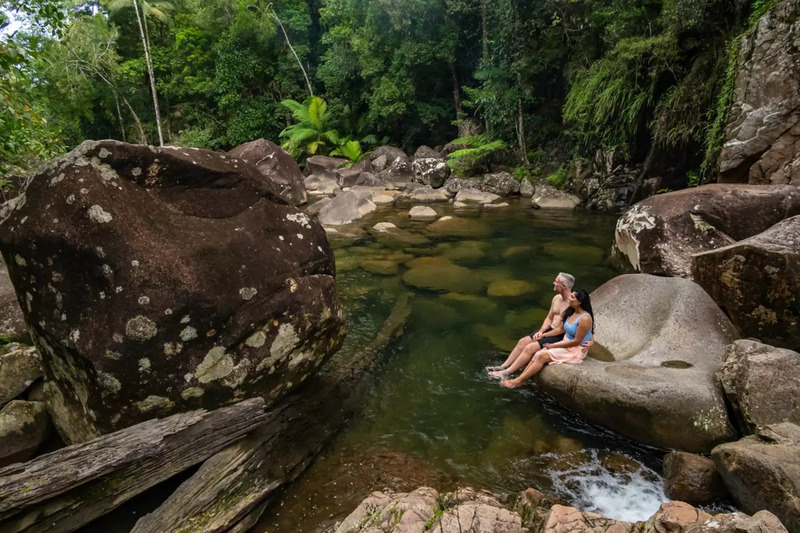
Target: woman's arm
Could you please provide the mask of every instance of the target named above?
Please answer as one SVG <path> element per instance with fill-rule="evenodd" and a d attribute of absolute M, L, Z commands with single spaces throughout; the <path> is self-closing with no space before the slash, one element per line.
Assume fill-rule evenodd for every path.
<path fill-rule="evenodd" d="M 591 329 L 592 325 L 592 319 L 588 314 L 579 320 L 577 329 L 575 339 L 569 340 L 564 339 L 561 341 L 549 344 L 543 349 L 554 348 L 567 348 L 580 345 L 583 341 L 583 339 Z"/>

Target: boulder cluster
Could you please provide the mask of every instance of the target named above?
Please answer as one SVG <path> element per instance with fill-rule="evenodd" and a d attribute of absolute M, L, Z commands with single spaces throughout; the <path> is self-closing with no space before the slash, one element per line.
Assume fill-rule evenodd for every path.
<path fill-rule="evenodd" d="M 376 210 L 380 205 L 411 205 L 452 202 L 455 208 L 504 207 L 510 205 L 503 200 L 512 197 L 531 198 L 531 207 L 562 208 L 573 209 L 580 203 L 580 199 L 544 183 L 535 186 L 526 178 L 518 180 L 507 171 L 501 171 L 478 178 L 461 178 L 452 176 L 444 153 L 422 145 L 411 158 L 401 149 L 390 146 L 380 146 L 365 159 L 351 166 L 346 159 L 327 156 L 312 156 L 307 159 L 305 170 L 305 187 L 311 197 L 318 198 L 309 208 L 325 226 L 349 224 Z"/>

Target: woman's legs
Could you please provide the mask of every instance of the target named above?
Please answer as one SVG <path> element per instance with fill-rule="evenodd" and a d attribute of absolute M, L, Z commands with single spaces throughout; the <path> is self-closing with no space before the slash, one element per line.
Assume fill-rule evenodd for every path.
<path fill-rule="evenodd" d="M 493 377 L 502 377 L 510 375 L 522 368 L 531 361 L 532 357 L 541 349 L 538 341 L 533 341 L 524 347 L 522 351 L 513 363 L 507 368 L 489 373 Z"/>
<path fill-rule="evenodd" d="M 529 335 L 520 339 L 517 344 L 508 357 L 505 362 L 498 366 L 488 366 L 485 368 L 489 371 L 493 371 L 505 369 L 514 363 L 524 348 L 534 341 Z"/>
<path fill-rule="evenodd" d="M 501 381 L 501 385 L 508 388 L 516 388 L 521 386 L 528 379 L 540 371 L 544 366 L 552 361 L 550 353 L 546 350 L 542 350 L 537 352 L 522 374 L 515 379 Z"/>

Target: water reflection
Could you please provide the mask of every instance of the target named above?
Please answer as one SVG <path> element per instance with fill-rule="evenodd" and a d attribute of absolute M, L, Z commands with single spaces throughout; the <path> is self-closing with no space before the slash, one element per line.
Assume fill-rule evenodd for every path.
<path fill-rule="evenodd" d="M 552 280 L 560 270 L 576 275 L 576 286 L 591 291 L 618 273 L 609 261 L 615 218 L 594 213 L 532 210 L 524 206 L 474 213 L 444 223 L 410 222 L 405 210 L 379 211 L 364 227 L 388 220 L 402 231 L 395 236 L 373 233 L 357 240 L 336 242 L 337 284 L 348 315 L 348 337 L 343 350 L 356 350 L 368 344 L 389 312 L 397 294 L 408 289 L 415 293 L 411 316 L 401 339 L 387 350 L 361 412 L 309 472 L 288 489 L 262 519 L 255 531 L 321 531 L 346 515 L 371 491 L 386 488 L 406 491 L 427 483 L 442 491 L 464 484 L 499 492 L 510 492 L 532 487 L 559 495 L 564 501 L 623 519 L 646 519 L 662 499 L 657 456 L 583 422 L 537 392 L 533 385 L 521 390 L 506 390 L 485 374 L 486 364 L 499 364 L 518 339 L 540 326 L 553 295 Z M 640 507 L 628 509 L 618 502 L 629 499 L 644 501 Z M 605 353 L 599 346 L 591 355 L 603 361 Z"/>

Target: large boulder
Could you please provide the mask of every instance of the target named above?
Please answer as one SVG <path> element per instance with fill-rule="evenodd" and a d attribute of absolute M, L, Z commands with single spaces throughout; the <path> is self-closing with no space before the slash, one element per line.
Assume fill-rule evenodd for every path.
<path fill-rule="evenodd" d="M 693 505 L 706 505 L 723 500 L 727 496 L 727 492 L 720 476 L 712 460 L 700 455 L 677 451 L 673 451 L 667 454 L 664 459 L 663 471 L 665 487 L 665 494 L 671 499 L 686 502 Z"/>
<path fill-rule="evenodd" d="M 315 175 L 326 178 L 336 180 L 338 179 L 337 170 L 347 163 L 347 159 L 335 157 L 319 155 L 309 157 L 306 161 L 305 174 L 307 176 Z"/>
<path fill-rule="evenodd" d="M 374 161 L 384 156 L 386 157 L 386 164 L 390 165 L 395 161 L 399 159 L 406 162 L 409 162 L 409 156 L 401 149 L 393 146 L 385 145 L 377 148 L 370 154 L 370 160 Z"/>
<path fill-rule="evenodd" d="M 341 188 L 336 180 L 322 176 L 316 175 L 311 175 L 304 179 L 305 186 L 309 193 L 315 196 L 334 196 L 341 193 Z"/>
<path fill-rule="evenodd" d="M 760 18 L 755 30 L 741 38 L 733 97 L 726 130 L 726 139 L 720 154 L 720 181 L 727 182 L 771 183 L 788 183 L 800 185 L 800 75 L 800 51 L 797 44 L 800 39 L 800 9 L 794 0 L 782 0 Z"/>
<path fill-rule="evenodd" d="M 262 138 L 241 145 L 229 151 L 228 154 L 256 167 L 261 174 L 275 184 L 278 193 L 289 205 L 301 205 L 307 202 L 307 195 L 304 182 L 304 176 L 296 161 L 278 145 L 268 140 Z"/>
<path fill-rule="evenodd" d="M 504 197 L 519 194 L 520 190 L 520 182 L 512 175 L 508 172 L 496 172 L 498 173 L 488 174 L 484 177 L 480 186 L 480 190 Z"/>
<path fill-rule="evenodd" d="M 540 183 L 536 185 L 535 190 L 531 197 L 531 204 L 533 208 L 575 209 L 580 203 L 580 199 L 576 196 L 560 190 L 546 183 Z"/>
<path fill-rule="evenodd" d="M 318 218 L 321 223 L 327 225 L 337 225 L 348 224 L 363 217 L 368 214 L 374 211 L 378 207 L 369 199 L 369 195 L 361 191 L 346 191 L 333 199 L 330 203 L 328 203 L 319 211 Z"/>
<path fill-rule="evenodd" d="M 777 348 L 751 340 L 737 340 L 726 349 L 723 356 L 723 364 L 719 376 L 727 398 L 741 429 L 747 433 L 754 433 L 759 427 L 782 422 L 790 422 L 800 425 L 800 354 L 791 350 Z"/>
<path fill-rule="evenodd" d="M 379 172 L 376 177 L 382 181 L 390 184 L 401 185 L 413 181 L 415 177 L 411 164 L 407 158 L 398 157 L 389 163 L 389 167 Z"/>
<path fill-rule="evenodd" d="M 345 166 L 336 170 L 337 178 L 339 184 L 342 188 L 355 186 L 362 175 L 371 173 L 373 169 L 368 159 L 364 159 L 364 160 L 356 164 L 349 166 Z"/>
<path fill-rule="evenodd" d="M 490 204 L 501 197 L 495 194 L 474 189 L 460 189 L 455 196 L 455 202 L 467 203 Z"/>
<path fill-rule="evenodd" d="M 44 365 L 48 408 L 65 443 L 79 442 L 158 416 L 201 407 L 210 409 L 260 395 L 270 403 L 298 385 L 342 344 L 344 332 L 343 312 L 335 291 L 333 256 L 322 226 L 282 200 L 273 184 L 250 166 L 218 153 L 198 149 L 160 148 L 106 141 L 88 142 L 46 166 L 24 193 L 0 212 L 0 247 Z"/>
<path fill-rule="evenodd" d="M 725 347 L 736 339 L 735 328 L 701 287 L 689 280 L 636 274 L 614 277 L 591 294 L 596 323 L 595 344 L 586 360 L 579 365 L 549 365 L 537 376 L 540 387 L 558 400 L 590 420 L 640 442 L 663 448 L 700 453 L 710 451 L 715 445 L 734 439 L 736 434 L 729 420 L 721 388 L 715 381 Z"/>
<path fill-rule="evenodd" d="M 469 189 L 480 190 L 481 180 L 477 178 L 465 178 L 449 177 L 442 186 L 450 193 L 454 195 L 464 189 Z"/>
<path fill-rule="evenodd" d="M 15 462 L 26 461 L 34 456 L 51 434 L 52 428 L 46 408 L 45 403 L 40 401 L 32 401 L 14 400 L 4 406 L 0 412 L 0 466 Z"/>
<path fill-rule="evenodd" d="M 0 356 L 0 406 L 20 395 L 36 381 L 43 376 L 43 372 L 40 357 L 35 348 L 29 347 L 21 347 Z"/>
<path fill-rule="evenodd" d="M 444 158 L 441 153 L 430 147 L 423 145 L 418 148 L 414 154 L 413 160 L 426 158 L 441 159 L 443 160 Z"/>
<path fill-rule="evenodd" d="M 615 235 L 615 250 L 636 270 L 646 273 L 671 276 L 689 277 L 691 273 L 692 255 L 731 244 L 764 231 L 783 219 L 800 214 L 800 192 L 795 186 L 783 185 L 769 186 L 712 184 L 654 196 L 636 204 L 618 220 Z"/>
<path fill-rule="evenodd" d="M 755 337 L 774 345 L 792 348 L 800 348 L 800 216 L 795 216 L 778 223 L 762 233 L 735 243 L 692 256 L 692 276 L 726 311 L 742 335 Z"/>
<path fill-rule="evenodd" d="M 775 514 L 791 533 L 800 532 L 800 426 L 788 423 L 783 423 L 760 429 L 756 435 L 749 436 L 735 442 L 720 445 L 712 451 L 712 457 L 731 495 L 745 512 L 752 513 L 762 510 L 767 510 Z"/>
<path fill-rule="evenodd" d="M 428 158 L 422 158 L 420 159 L 415 159 L 412 164 L 412 169 L 414 173 L 414 179 L 416 182 L 436 188 L 442 187 L 450 174 L 450 168 L 442 159 Z"/>
<path fill-rule="evenodd" d="M 21 309 L 17 296 L 8 274 L 8 270 L 4 262 L 0 257 L 0 336 L 6 337 L 8 340 L 18 342 L 25 342 L 29 341 L 29 336 L 23 313 Z"/>

